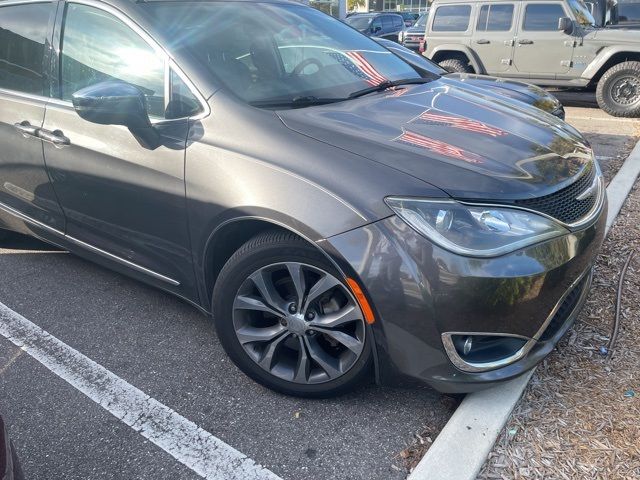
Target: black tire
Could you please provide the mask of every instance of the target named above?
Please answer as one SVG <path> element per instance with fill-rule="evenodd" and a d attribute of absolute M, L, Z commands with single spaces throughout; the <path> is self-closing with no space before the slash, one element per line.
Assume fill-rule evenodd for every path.
<path fill-rule="evenodd" d="M 438 63 L 444 69 L 451 73 L 473 73 L 474 70 L 468 62 L 462 59 L 458 58 L 449 58 Z"/>
<path fill-rule="evenodd" d="M 288 395 L 318 398 L 336 396 L 352 390 L 367 380 L 371 380 L 372 360 L 371 341 L 368 329 L 364 329 L 364 347 L 354 364 L 339 377 L 320 383 L 297 383 L 280 378 L 261 367 L 245 350 L 237 336 L 233 317 L 236 298 L 248 278 L 260 269 L 282 262 L 296 262 L 318 268 L 340 280 L 340 287 L 347 288 L 341 276 L 330 262 L 315 248 L 299 237 L 292 233 L 280 231 L 270 231 L 258 235 L 243 245 L 227 262 L 221 271 L 214 288 L 212 300 L 212 309 L 216 331 L 223 347 L 234 363 L 248 376 L 257 382 L 271 389 Z"/>
<path fill-rule="evenodd" d="M 607 70 L 598 82 L 596 90 L 596 99 L 599 106 L 602 110 L 615 117 L 629 117 L 634 118 L 640 116 L 640 62 L 634 61 L 628 61 L 616 65 Z"/>

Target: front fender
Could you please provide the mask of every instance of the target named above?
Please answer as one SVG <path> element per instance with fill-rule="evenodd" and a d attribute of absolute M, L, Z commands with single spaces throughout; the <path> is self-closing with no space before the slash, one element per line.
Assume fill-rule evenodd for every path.
<path fill-rule="evenodd" d="M 598 54 L 595 60 L 591 62 L 582 74 L 582 78 L 590 80 L 597 75 L 602 68 L 614 55 L 627 53 L 640 54 L 640 47 L 625 45 L 622 46 L 612 46 L 603 48 Z"/>
<path fill-rule="evenodd" d="M 486 73 L 478 56 L 472 49 L 466 46 L 458 44 L 445 44 L 439 45 L 430 50 L 429 46 L 429 42 L 427 38 L 427 49 L 424 54 L 426 56 L 430 59 L 433 59 L 438 53 L 448 51 L 463 53 L 468 58 L 470 63 L 473 67 L 475 72 L 479 74 Z"/>

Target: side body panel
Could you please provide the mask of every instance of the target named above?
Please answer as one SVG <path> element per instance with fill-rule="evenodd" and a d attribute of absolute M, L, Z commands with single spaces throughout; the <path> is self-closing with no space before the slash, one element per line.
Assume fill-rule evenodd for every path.
<path fill-rule="evenodd" d="M 547 2 L 532 1 L 522 3 L 517 35 L 515 42 L 514 65 L 512 76 L 525 76 L 529 78 L 554 78 L 560 74 L 566 73 L 570 70 L 576 38 L 561 31 L 552 31 L 548 30 L 538 31 L 525 29 L 525 21 L 527 14 L 527 8 L 532 8 L 544 5 L 561 7 L 559 11 L 564 11 L 565 16 L 572 17 L 571 13 L 565 3 L 554 1 Z"/>
<path fill-rule="evenodd" d="M 514 39 L 516 35 L 518 19 L 521 2 L 505 2 L 496 3 L 492 2 L 490 3 L 481 3 L 476 10 L 476 15 L 473 19 L 474 27 L 474 34 L 471 42 L 471 46 L 479 58 L 486 73 L 491 74 L 506 72 L 512 70 L 514 49 Z M 494 8 L 494 6 L 509 6 L 513 6 L 513 15 L 511 21 L 511 25 L 509 31 L 494 31 L 487 29 L 482 30 L 480 15 L 483 8 Z"/>
<path fill-rule="evenodd" d="M 175 123 L 163 128 L 163 145 L 154 151 L 143 148 L 125 127 L 92 124 L 80 118 L 70 105 L 55 104 L 48 107 L 43 128 L 51 131 L 60 130 L 70 141 L 70 145 L 61 148 L 46 142 L 44 149 L 45 156 L 56 194 L 67 218 L 67 234 L 75 239 L 172 280 L 177 292 L 185 295 L 194 290 L 184 194 L 184 162 L 187 122 Z"/>
<path fill-rule="evenodd" d="M 64 232 L 65 220 L 54 194 L 45 166 L 41 140 L 35 136 L 43 122 L 49 81 L 48 70 L 51 31 L 57 6 L 56 2 L 36 3 L 6 3 L 0 7 L 0 57 L 4 62 L 0 85 L 0 203 L 6 207 L 0 210 L 0 224 L 15 230 L 29 231 L 29 227 L 10 212 L 19 213 L 57 231 Z"/>
<path fill-rule="evenodd" d="M 45 167 L 42 141 L 34 136 L 20 133 L 14 124 L 23 123 L 35 128 L 41 127 L 44 119 L 46 99 L 32 99 L 7 92 L 0 92 L 0 203 L 33 219 L 61 232 L 65 230 L 65 220 L 54 193 Z M 0 218 L 4 224 L 10 228 L 23 231 L 20 222 L 16 223 L 14 215 L 0 211 Z"/>

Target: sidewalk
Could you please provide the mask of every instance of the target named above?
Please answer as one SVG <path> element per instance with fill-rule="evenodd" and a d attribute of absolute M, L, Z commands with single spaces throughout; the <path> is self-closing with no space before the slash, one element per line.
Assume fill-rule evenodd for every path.
<path fill-rule="evenodd" d="M 574 326 L 553 354 L 538 367 L 523 397 L 503 431 L 478 478 L 483 479 L 580 479 L 627 480 L 640 478 L 640 339 L 640 179 L 635 186 L 613 227 L 597 260 L 594 282 L 587 304 Z M 606 346 L 612 332 L 615 314 L 617 289 L 621 271 L 633 249 L 637 252 L 628 269 L 621 298 L 620 331 L 610 359 L 600 353 L 600 348 Z"/>

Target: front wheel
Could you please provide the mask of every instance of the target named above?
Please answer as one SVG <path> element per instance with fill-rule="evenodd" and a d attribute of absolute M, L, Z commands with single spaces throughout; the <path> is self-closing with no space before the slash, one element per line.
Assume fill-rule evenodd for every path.
<path fill-rule="evenodd" d="M 213 294 L 214 323 L 224 349 L 237 366 L 252 379 L 272 389 L 286 394 L 308 397 L 324 397 L 337 395 L 349 391 L 370 377 L 372 353 L 365 320 L 359 305 L 333 265 L 313 247 L 296 235 L 285 232 L 267 232 L 254 238 L 241 247 L 224 266 L 216 283 Z"/>
<path fill-rule="evenodd" d="M 620 117 L 636 117 L 640 116 L 640 62 L 634 61 L 628 61 L 616 65 L 607 70 L 598 82 L 596 90 L 596 97 L 599 107 L 606 112 L 613 116 Z"/>

